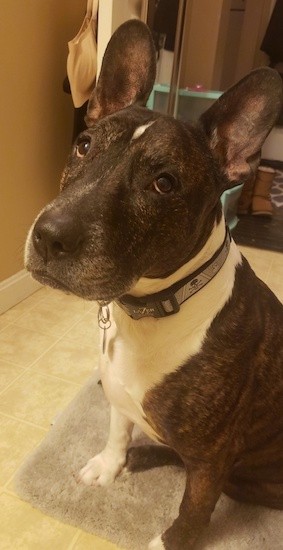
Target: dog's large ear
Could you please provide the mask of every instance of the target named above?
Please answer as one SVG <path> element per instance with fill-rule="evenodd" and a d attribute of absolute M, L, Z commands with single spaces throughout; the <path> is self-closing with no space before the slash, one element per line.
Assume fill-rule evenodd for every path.
<path fill-rule="evenodd" d="M 221 96 L 200 118 L 200 122 L 208 138 L 212 152 L 218 159 L 232 187 L 238 182 L 245 181 L 256 169 L 260 159 L 261 149 L 263 143 L 277 119 L 282 103 L 282 81 L 277 72 L 269 68 L 265 67 L 253 71 Z"/>
<path fill-rule="evenodd" d="M 93 92 L 89 101 L 86 120 L 87 125 L 90 126 L 98 119 L 122 109 L 135 103 L 141 105 L 145 105 L 152 89 L 155 80 L 156 64 L 156 55 L 153 42 L 149 28 L 139 20 L 134 19 L 128 21 L 120 26 L 112 36 L 105 51 L 100 74 L 96 87 Z"/>

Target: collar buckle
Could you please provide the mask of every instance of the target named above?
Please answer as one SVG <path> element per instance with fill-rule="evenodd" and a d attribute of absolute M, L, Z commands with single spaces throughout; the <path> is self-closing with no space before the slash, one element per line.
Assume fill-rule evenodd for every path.
<path fill-rule="evenodd" d="M 150 302 L 144 301 L 140 298 L 126 296 L 117 300 L 119 305 L 132 319 L 137 320 L 146 317 L 151 317 L 160 318 L 168 316 L 176 313 L 180 311 L 180 306 L 174 293 L 169 296 L 166 296 L 166 300 L 154 301 Z"/>

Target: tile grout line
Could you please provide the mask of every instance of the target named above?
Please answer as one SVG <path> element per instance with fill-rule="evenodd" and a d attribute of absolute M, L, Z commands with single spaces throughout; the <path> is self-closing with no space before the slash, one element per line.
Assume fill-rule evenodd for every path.
<path fill-rule="evenodd" d="M 71 329 L 82 321 L 88 314 L 92 310 L 89 310 L 82 314 L 81 314 L 80 318 L 75 321 L 65 330 L 62 333 L 54 342 L 51 347 L 56 344 L 57 344 L 59 340 L 66 336 L 66 335 Z M 45 336 L 51 337 L 55 336 L 49 332 L 45 332 L 28 328 L 27 330 L 30 330 L 31 332 L 38 333 Z M 20 329 L 25 327 L 20 326 L 22 325 L 17 325 L 16 322 L 18 320 L 12 321 L 14 322 L 9 323 L 9 325 L 13 325 Z M 50 349 L 49 347 L 48 350 Z"/>
<path fill-rule="evenodd" d="M 14 362 L 9 359 L 5 359 L 1 357 L 0 359 L 0 363 L 2 362 L 7 364 L 10 367 L 15 367 L 23 369 L 27 368 Z"/>
<path fill-rule="evenodd" d="M 49 515 L 37 508 L 28 501 L 23 498 L 9 489 L 5 487 L 1 487 L 0 490 L 0 495 L 6 495 L 11 498 L 14 499 L 20 503 L 24 503 L 35 511 L 36 510 L 45 517 L 50 519 L 53 522 L 59 526 L 60 525 L 64 525 L 68 527 L 70 527 L 76 531 L 71 542 L 72 543 L 68 543 L 67 542 L 68 546 L 65 546 L 66 542 L 64 545 L 65 550 L 70 550 L 68 549 L 73 547 L 69 545 L 71 544 L 71 545 L 76 542 L 76 541 L 79 537 L 81 533 L 81 531 L 77 527 L 67 523 L 64 523 L 55 517 Z"/>
<path fill-rule="evenodd" d="M 17 304 L 11 308 L 1 314 L 0 319 L 5 317 L 5 315 L 8 311 L 12 311 L 15 308 L 21 304 L 23 304 L 24 301 L 29 299 L 31 297 L 28 297 L 23 300 L 22 300 Z M 43 298 L 41 298 L 32 305 L 25 306 L 27 310 L 31 310 L 33 309 L 40 303 L 45 299 Z M 23 311 L 25 312 L 19 314 L 16 318 L 11 321 L 9 321 L 8 320 L 7 325 L 14 324 L 16 320 L 19 320 L 22 316 L 26 314 L 26 311 Z"/>
<path fill-rule="evenodd" d="M 80 536 L 82 531 L 77 528 L 77 533 L 75 533 L 74 537 L 71 542 L 67 549 L 68 550 L 73 550 L 74 546 L 78 540 Z"/>
<path fill-rule="evenodd" d="M 79 323 L 86 317 L 87 313 L 87 312 L 83 314 L 82 314 L 79 319 L 78 319 L 73 323 L 58 336 L 58 339 L 64 337 L 67 332 L 72 329 L 75 325 Z M 47 331 L 46 331 L 30 328 L 25 329 L 46 336 L 50 337 L 54 337 L 54 334 Z M 26 328 L 21 325 L 17 324 L 17 320 L 13 321 L 15 322 L 10 323 L 10 325 L 13 325 L 19 329 L 21 329 Z M 56 342 L 58 341 L 57 339 Z"/>
<path fill-rule="evenodd" d="M 24 369 L 24 372 L 20 373 L 17 377 L 2 390 L 0 391 L 0 395 L 9 388 L 13 383 L 19 379 L 28 371 L 49 351 L 62 340 L 71 329 L 79 323 L 85 317 L 87 313 L 82 316 L 80 320 L 75 322 L 61 335 L 37 357 L 37 358 L 27 365 L 19 364 L 10 361 L 11 365 Z M 45 374 L 48 376 L 65 381 L 65 379 L 62 379 L 53 375 Z M 17 326 L 17 328 L 22 328 L 10 322 L 9 326 L 12 325 Z M 48 334 L 39 332 L 40 334 L 44 334 L 44 336 L 52 336 Z M 80 385 L 75 383 L 71 382 L 79 387 L 81 387 Z M 35 331 L 30 331 L 36 334 L 38 333 Z M 5 361 L 4 359 L 1 360 Z"/>
<path fill-rule="evenodd" d="M 48 433 L 50 428 L 47 428 L 28 420 L 16 417 L 17 416 L 10 415 L 0 410 L 0 416 L 4 416 L 6 418 L 13 420 L 13 421 L 22 423 L 35 428 L 40 429 L 47 433 Z M 51 425 L 50 423 L 50 427 L 52 427 Z"/>
<path fill-rule="evenodd" d="M 0 396 L 4 394 L 14 383 L 21 379 L 28 370 L 28 367 L 22 367 L 24 371 L 17 376 L 6 386 L 2 389 L 0 391 Z M 14 366 L 18 366 L 20 369 L 19 365 L 12 365 Z M 2 412 L 0 408 L 0 413 Z"/>
<path fill-rule="evenodd" d="M 0 396 L 2 395 L 11 388 L 12 388 L 13 384 L 20 380 L 25 376 L 27 372 L 31 373 L 33 368 L 36 364 L 42 357 L 56 346 L 66 335 L 72 328 L 81 322 L 84 317 L 88 314 L 90 310 L 86 311 L 80 319 L 76 321 L 48 347 L 33 361 L 27 365 L 23 366 L 16 363 L 10 363 L 14 366 L 24 370 L 17 376 L 6 386 L 0 392 Z M 54 380 L 59 380 L 72 385 L 78 388 L 78 392 L 82 387 L 82 385 L 64 378 L 54 375 L 46 373 L 39 372 L 38 374 Z M 16 417 L 4 413 L 0 410 L 1 413 L 5 416 L 12 419 L 16 421 L 24 422 L 30 425 L 44 429 L 40 426 Z M 11 325 L 18 326 L 15 323 L 9 323 L 9 327 Z M 33 309 L 32 307 L 27 309 Z M 35 334 L 37 332 L 33 331 Z"/>
<path fill-rule="evenodd" d="M 17 499 L 19 501 L 25 502 L 27 501 L 23 501 L 18 495 L 14 493 L 10 490 L 7 488 L 3 486 L 2 489 L 2 493 L 8 494 L 10 496 Z"/>
<path fill-rule="evenodd" d="M 28 311 L 31 311 L 44 302 L 48 303 L 48 296 L 43 297 L 39 298 L 35 303 L 26 307 L 26 311 L 21 312 L 17 317 L 12 320 L 8 320 L 6 325 L 2 328 L 1 327 L 0 332 L 6 328 L 8 326 L 12 324 L 16 324 L 16 322 L 20 320 Z M 85 311 L 82 315 L 83 317 L 95 307 L 94 302 L 93 305 Z M 11 311 L 15 308 L 20 304 L 21 304 L 26 300 L 23 300 L 17 304 L 8 310 L 6 311 Z M 7 312 L 4 312 L 1 316 L 0 314 L 0 319 L 4 317 Z M 82 302 L 86 302 L 82 299 L 81 298 Z M 25 299 L 28 301 L 29 297 Z M 19 325 L 15 325 L 19 327 L 21 326 Z"/>
<path fill-rule="evenodd" d="M 35 374 L 35 373 L 41 376 L 53 379 L 54 380 L 59 380 L 63 382 L 66 382 L 72 385 L 77 387 L 79 389 L 81 388 L 83 384 L 79 384 L 77 383 L 55 375 L 46 373 L 44 372 L 37 372 L 32 370 L 33 362 L 28 368 L 27 366 L 21 374 L 20 374 L 11 382 L 3 389 L 0 392 L 0 396 L 4 394 L 8 389 L 10 389 L 13 384 L 24 377 L 26 373 L 31 373 Z M 0 407 L 0 413 L 2 412 Z"/>

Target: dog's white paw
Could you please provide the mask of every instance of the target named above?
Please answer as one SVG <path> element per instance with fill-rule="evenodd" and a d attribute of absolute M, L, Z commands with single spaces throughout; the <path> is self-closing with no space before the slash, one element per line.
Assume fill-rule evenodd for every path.
<path fill-rule="evenodd" d="M 150 542 L 148 546 L 148 550 L 165 550 L 165 547 L 162 541 L 161 536 L 160 534 L 159 536 L 155 538 Z"/>
<path fill-rule="evenodd" d="M 124 465 L 125 460 L 117 456 L 106 451 L 102 451 L 102 452 L 91 459 L 87 462 L 86 466 L 81 469 L 78 476 L 78 480 L 86 485 L 93 485 L 106 486 L 112 483 L 120 472 Z"/>

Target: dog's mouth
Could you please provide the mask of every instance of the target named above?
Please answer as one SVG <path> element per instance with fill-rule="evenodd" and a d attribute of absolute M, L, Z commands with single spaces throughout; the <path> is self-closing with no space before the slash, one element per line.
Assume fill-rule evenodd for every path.
<path fill-rule="evenodd" d="M 52 288 L 56 289 L 61 290 L 68 293 L 72 293 L 72 290 L 66 285 L 57 279 L 49 275 L 42 271 L 32 271 L 31 273 L 33 278 L 39 282 L 43 285 L 46 285 Z"/>
<path fill-rule="evenodd" d="M 69 285 L 41 270 L 30 270 L 31 274 L 33 278 L 43 285 L 62 291 L 68 294 L 72 294 L 86 300 L 106 302 L 108 303 L 114 301 L 125 293 L 129 289 L 124 287 L 124 285 L 116 284 L 113 288 L 113 282 L 109 284 L 109 281 L 104 279 L 100 281 L 96 280 L 96 285 L 92 280 L 92 284 Z"/>

